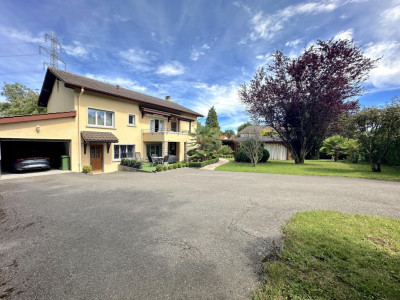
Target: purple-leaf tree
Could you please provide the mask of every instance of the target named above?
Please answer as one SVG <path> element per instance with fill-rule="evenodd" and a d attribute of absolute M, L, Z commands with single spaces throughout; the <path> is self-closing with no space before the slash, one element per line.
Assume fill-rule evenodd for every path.
<path fill-rule="evenodd" d="M 303 163 L 306 155 L 317 141 L 323 141 L 331 125 L 338 121 L 339 117 L 346 113 L 354 111 L 358 108 L 358 101 L 353 98 L 362 95 L 364 91 L 362 83 L 368 78 L 369 71 L 375 67 L 377 61 L 364 56 L 361 50 L 351 40 L 332 40 L 320 41 L 309 47 L 297 58 L 286 57 L 281 51 L 276 51 L 273 56 L 273 62 L 259 69 L 250 83 L 241 85 L 239 92 L 239 96 L 254 121 L 273 127 L 287 145 L 296 163 Z"/>

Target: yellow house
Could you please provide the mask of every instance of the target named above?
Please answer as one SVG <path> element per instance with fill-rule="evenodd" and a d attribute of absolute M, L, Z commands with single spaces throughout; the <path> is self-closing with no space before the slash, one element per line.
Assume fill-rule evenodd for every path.
<path fill-rule="evenodd" d="M 7 117 L 0 118 L 0 161 L 3 169 L 9 169 L 13 160 L 20 156 L 44 155 L 50 157 L 54 168 L 59 168 L 61 156 L 67 154 L 70 158 L 70 169 L 75 172 L 81 172 L 84 165 L 91 165 L 94 172 L 110 172 L 117 171 L 122 158 L 133 158 L 145 160 L 151 160 L 151 156 L 162 157 L 169 155 L 179 161 L 186 160 L 187 148 L 191 138 L 189 134 L 196 125 L 198 117 L 203 115 L 173 102 L 168 95 L 165 100 L 140 93 L 124 88 L 53 68 L 48 67 L 38 102 L 39 106 L 47 107 L 47 114 Z"/>

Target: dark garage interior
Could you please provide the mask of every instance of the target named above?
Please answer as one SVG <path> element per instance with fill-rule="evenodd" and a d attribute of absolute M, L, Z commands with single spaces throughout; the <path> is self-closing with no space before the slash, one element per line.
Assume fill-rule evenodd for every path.
<path fill-rule="evenodd" d="M 46 157 L 50 158 L 51 168 L 56 169 L 60 169 L 61 163 L 61 155 L 70 155 L 70 141 L 50 140 L 1 140 L 1 172 L 11 172 L 13 163 L 16 159 L 20 158 L 41 157 Z"/>

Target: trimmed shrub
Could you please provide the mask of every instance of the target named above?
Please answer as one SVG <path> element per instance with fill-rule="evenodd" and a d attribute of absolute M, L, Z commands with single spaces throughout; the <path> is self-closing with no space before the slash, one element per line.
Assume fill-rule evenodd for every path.
<path fill-rule="evenodd" d="M 167 171 L 168 169 L 168 165 L 164 165 L 163 168 L 164 171 Z"/>
<path fill-rule="evenodd" d="M 178 163 L 177 166 L 178 168 L 182 168 L 182 163 Z"/>
<path fill-rule="evenodd" d="M 178 165 L 176 164 L 171 165 L 173 166 L 173 169 L 177 169 L 178 167 Z"/>
<path fill-rule="evenodd" d="M 83 167 L 83 171 L 82 172 L 86 174 L 91 172 L 92 170 L 92 166 L 90 165 L 86 165 L 84 166 Z"/>
<path fill-rule="evenodd" d="M 239 149 L 235 155 L 235 161 L 238 162 L 251 162 L 250 158 L 247 155 L 243 150 Z"/>
<path fill-rule="evenodd" d="M 121 165 L 127 166 L 135 168 L 140 168 L 142 166 L 142 162 L 132 159 L 123 158 L 122 160 L 121 158 Z"/>
<path fill-rule="evenodd" d="M 230 155 L 234 152 L 233 151 L 228 145 L 224 145 L 222 146 L 217 150 L 219 151 L 217 151 L 220 156 Z"/>
<path fill-rule="evenodd" d="M 173 166 L 172 165 L 168 165 L 168 170 L 172 170 L 173 168 Z"/>
<path fill-rule="evenodd" d="M 163 169 L 163 165 L 158 164 L 156 167 L 156 171 L 159 172 L 163 171 L 164 167 Z"/>
<path fill-rule="evenodd" d="M 266 149 L 261 150 L 263 151 L 263 154 L 261 159 L 260 162 L 263 163 L 267 162 L 270 156 L 270 154 L 268 150 Z"/>

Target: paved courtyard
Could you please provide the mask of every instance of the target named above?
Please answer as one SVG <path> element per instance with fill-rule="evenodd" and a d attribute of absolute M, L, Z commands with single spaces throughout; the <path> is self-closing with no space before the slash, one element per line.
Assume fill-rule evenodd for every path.
<path fill-rule="evenodd" d="M 156 174 L 134 173 L 117 173 L 92 176 L 73 173 L 0 181 L 0 278 L 1 294 L 11 299 L 248 299 L 252 290 L 259 286 L 262 259 L 281 244 L 281 226 L 297 211 L 323 209 L 400 218 L 400 183 L 346 178 L 297 176 L 222 172 L 186 168 Z"/>

